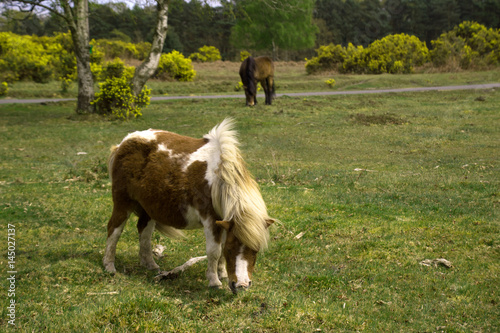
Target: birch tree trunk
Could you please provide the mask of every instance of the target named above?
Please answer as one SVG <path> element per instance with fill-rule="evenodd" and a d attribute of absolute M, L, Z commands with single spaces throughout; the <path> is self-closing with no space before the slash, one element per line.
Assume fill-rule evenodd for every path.
<path fill-rule="evenodd" d="M 88 19 L 88 0 L 73 0 L 73 9 L 70 5 L 70 0 L 63 0 L 60 2 L 64 11 L 67 24 L 68 23 L 74 47 L 77 64 L 78 84 L 77 113 L 91 113 L 95 112 L 95 108 L 91 103 L 94 98 L 94 82 L 90 66 L 89 26 Z"/>
<path fill-rule="evenodd" d="M 156 0 L 157 4 L 157 20 L 150 53 L 143 63 L 136 68 L 133 78 L 131 82 L 132 88 L 132 93 L 136 96 L 140 93 L 148 80 L 155 72 L 158 66 L 167 32 L 168 24 L 168 0 Z"/>

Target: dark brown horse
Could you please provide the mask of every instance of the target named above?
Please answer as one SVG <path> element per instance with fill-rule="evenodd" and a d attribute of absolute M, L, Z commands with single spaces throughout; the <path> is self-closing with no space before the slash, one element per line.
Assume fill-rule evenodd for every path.
<path fill-rule="evenodd" d="M 265 104 L 270 105 L 275 94 L 274 77 L 274 65 L 272 59 L 268 57 L 263 56 L 261 57 L 249 57 L 242 62 L 239 73 L 244 87 L 246 98 L 246 106 L 252 106 L 257 104 L 257 83 L 260 82 L 265 92 Z"/>

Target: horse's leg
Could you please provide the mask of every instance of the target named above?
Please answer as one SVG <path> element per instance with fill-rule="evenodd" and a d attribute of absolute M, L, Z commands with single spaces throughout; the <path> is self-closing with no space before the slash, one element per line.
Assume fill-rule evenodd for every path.
<path fill-rule="evenodd" d="M 244 88 L 246 101 L 246 106 L 250 106 L 250 100 L 251 96 L 249 91 L 247 87 Z"/>
<path fill-rule="evenodd" d="M 269 97 L 269 105 L 273 104 L 272 103 L 272 101 L 275 96 L 274 78 L 273 76 L 269 76 L 267 80 L 268 81 Z"/>
<path fill-rule="evenodd" d="M 265 94 L 265 105 L 270 105 L 270 92 L 268 80 L 267 78 L 261 81 L 261 86 L 263 87 Z"/>
<path fill-rule="evenodd" d="M 266 105 L 270 105 L 272 104 L 273 94 L 273 78 L 274 77 L 270 76 L 265 79 L 265 86 L 266 86 L 264 90 L 265 90 L 266 100 Z"/>
<path fill-rule="evenodd" d="M 257 100 L 258 82 L 256 79 L 254 83 L 254 88 L 255 88 L 253 92 L 252 91 L 253 95 L 253 102 L 255 102 L 251 105 L 257 105 Z"/>
<path fill-rule="evenodd" d="M 219 279 L 224 279 L 228 278 L 228 276 L 226 266 L 226 260 L 224 255 L 222 254 L 219 259 L 218 262 L 218 275 Z M 221 236 L 221 249 L 223 249 L 226 241 L 226 234 L 224 231 Z"/>
<path fill-rule="evenodd" d="M 219 279 L 224 279 L 228 278 L 228 276 L 226 268 L 226 261 L 224 255 L 221 255 L 218 262 L 218 275 Z"/>
<path fill-rule="evenodd" d="M 159 269 L 159 267 L 154 260 L 152 252 L 151 243 L 151 238 L 154 230 L 156 222 L 150 218 L 147 213 L 143 212 L 139 217 L 137 225 L 139 236 L 140 249 L 139 252 L 140 264 L 150 270 L 154 270 Z"/>
<path fill-rule="evenodd" d="M 218 276 L 218 264 L 220 259 L 222 255 L 222 248 L 221 243 L 216 241 L 216 238 L 220 238 L 215 236 L 216 229 L 210 221 L 204 221 L 204 231 L 206 239 L 206 249 L 208 264 L 207 262 L 207 267 L 206 276 L 209 282 L 209 287 L 220 288 L 222 284 Z"/>
<path fill-rule="evenodd" d="M 103 263 L 105 270 L 111 273 L 116 273 L 116 269 L 114 264 L 115 260 L 117 243 L 119 239 L 128 218 L 130 214 L 124 209 L 117 208 L 117 205 L 115 204 L 112 215 L 108 223 L 107 230 L 108 228 L 108 235 L 107 239 L 106 244 L 105 254 L 103 258 Z"/>

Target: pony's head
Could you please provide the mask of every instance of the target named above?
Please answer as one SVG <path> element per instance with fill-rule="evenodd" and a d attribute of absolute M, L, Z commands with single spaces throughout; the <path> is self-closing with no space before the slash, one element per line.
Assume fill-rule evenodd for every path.
<path fill-rule="evenodd" d="M 227 231 L 226 241 L 223 250 L 223 254 L 226 260 L 226 267 L 228 275 L 228 283 L 231 290 L 235 295 L 240 290 L 249 288 L 252 283 L 252 274 L 254 269 L 258 251 L 255 250 L 243 244 L 241 240 L 234 234 L 234 222 L 230 221 L 217 221 L 216 223 Z M 265 228 L 268 228 L 275 220 L 269 219 L 266 222 Z"/>
<path fill-rule="evenodd" d="M 254 106 L 256 103 L 257 92 L 257 88 L 255 82 L 252 80 L 251 79 L 245 87 L 244 85 L 246 100 L 246 105 L 249 106 Z"/>

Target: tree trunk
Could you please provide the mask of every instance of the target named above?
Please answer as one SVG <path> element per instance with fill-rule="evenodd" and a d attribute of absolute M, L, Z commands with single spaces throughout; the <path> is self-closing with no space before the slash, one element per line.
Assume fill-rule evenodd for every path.
<path fill-rule="evenodd" d="M 168 23 L 168 0 L 156 0 L 157 4 L 157 18 L 155 31 L 150 52 L 148 56 L 140 66 L 136 68 L 134 76 L 131 83 L 132 87 L 132 93 L 136 96 L 140 93 L 148 80 L 155 72 L 158 66 L 167 32 Z"/>
<path fill-rule="evenodd" d="M 91 103 L 94 98 L 94 82 L 90 66 L 89 26 L 88 19 L 88 0 L 75 0 L 73 10 L 69 5 L 68 0 L 60 1 L 65 13 L 71 34 L 74 47 L 77 64 L 78 88 L 78 95 L 76 113 L 91 113 L 95 112 L 95 108 Z"/>

